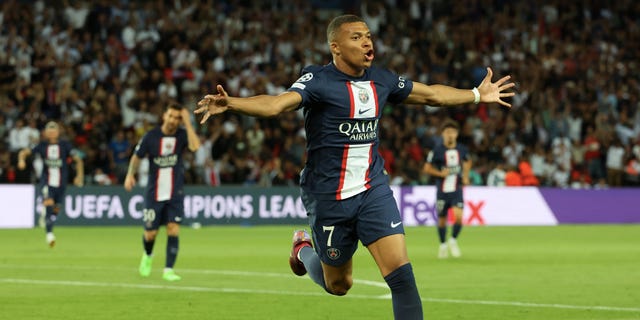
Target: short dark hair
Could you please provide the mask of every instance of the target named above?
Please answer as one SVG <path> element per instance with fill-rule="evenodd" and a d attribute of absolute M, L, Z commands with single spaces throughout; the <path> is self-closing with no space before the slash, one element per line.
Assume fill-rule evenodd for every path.
<path fill-rule="evenodd" d="M 171 103 L 167 104 L 165 111 L 172 109 L 180 111 L 185 108 L 181 105 L 176 103 Z"/>
<path fill-rule="evenodd" d="M 359 22 L 365 22 L 361 17 L 350 14 L 342 15 L 335 18 L 330 22 L 327 28 L 327 41 L 330 42 L 334 40 L 336 35 L 337 30 L 344 24 L 348 23 Z"/>
<path fill-rule="evenodd" d="M 442 132 L 446 129 L 448 128 L 452 128 L 458 130 L 459 130 L 459 125 L 455 120 L 451 119 L 445 119 L 443 123 L 441 124 L 440 128 L 440 132 Z"/>

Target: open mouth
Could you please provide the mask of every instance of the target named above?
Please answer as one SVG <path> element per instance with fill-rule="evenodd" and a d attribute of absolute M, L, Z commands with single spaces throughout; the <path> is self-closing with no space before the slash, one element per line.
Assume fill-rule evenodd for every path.
<path fill-rule="evenodd" d="M 365 59 L 368 61 L 372 61 L 374 57 L 374 50 L 372 49 L 368 51 L 365 54 Z"/>

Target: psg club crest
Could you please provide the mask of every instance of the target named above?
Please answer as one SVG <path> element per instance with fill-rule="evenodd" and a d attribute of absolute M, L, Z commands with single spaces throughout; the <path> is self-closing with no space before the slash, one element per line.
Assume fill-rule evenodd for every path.
<path fill-rule="evenodd" d="M 363 104 L 367 103 L 369 99 L 369 95 L 366 89 L 360 89 L 358 93 L 359 99 Z"/>
<path fill-rule="evenodd" d="M 336 260 L 340 257 L 341 253 L 339 249 L 335 248 L 330 248 L 328 249 L 327 250 L 327 256 L 332 260 Z"/>

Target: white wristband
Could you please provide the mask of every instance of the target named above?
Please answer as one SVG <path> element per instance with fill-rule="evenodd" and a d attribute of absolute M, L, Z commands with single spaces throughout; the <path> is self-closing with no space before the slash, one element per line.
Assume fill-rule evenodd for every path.
<path fill-rule="evenodd" d="M 478 87 L 474 87 L 472 90 L 472 91 L 474 95 L 474 104 L 478 104 L 480 101 L 480 94 L 477 88 Z"/>

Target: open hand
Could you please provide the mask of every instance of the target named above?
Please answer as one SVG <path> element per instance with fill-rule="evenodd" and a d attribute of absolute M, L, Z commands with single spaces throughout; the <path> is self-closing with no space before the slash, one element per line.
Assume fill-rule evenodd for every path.
<path fill-rule="evenodd" d="M 491 103 L 496 102 L 502 105 L 508 107 L 512 105 L 502 100 L 502 98 L 515 96 L 515 92 L 503 92 L 506 90 L 514 87 L 515 83 L 511 82 L 509 83 L 505 83 L 512 77 L 506 76 L 492 83 L 491 81 L 493 74 L 491 68 L 487 68 L 487 74 L 478 87 L 477 87 L 480 94 L 480 101 L 482 102 Z"/>
<path fill-rule="evenodd" d="M 203 114 L 203 117 L 200 122 L 202 124 L 206 122 L 210 116 L 211 116 L 225 112 L 228 108 L 228 94 L 221 85 L 217 85 L 218 94 L 208 94 L 201 100 L 197 104 L 197 109 L 193 112 L 196 114 Z"/>

